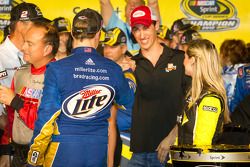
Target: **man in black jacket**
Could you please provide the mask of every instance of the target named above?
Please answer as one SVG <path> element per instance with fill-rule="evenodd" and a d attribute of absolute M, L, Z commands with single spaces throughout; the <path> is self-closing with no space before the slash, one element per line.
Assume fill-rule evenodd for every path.
<path fill-rule="evenodd" d="M 157 34 L 158 24 L 157 19 L 149 7 L 141 6 L 134 9 L 131 14 L 131 22 L 132 34 L 140 46 L 140 51 L 138 55 L 134 57 L 136 63 L 135 74 L 137 86 L 132 116 L 131 141 L 131 150 L 133 154 L 132 158 L 129 163 L 129 167 L 138 165 L 149 166 L 164 166 L 167 155 L 167 149 L 163 143 L 167 141 L 164 140 L 176 123 L 177 114 L 181 112 L 187 83 L 187 79 L 184 73 L 185 70 L 183 64 L 184 56 L 184 52 L 171 49 L 164 45 L 160 44 L 157 38 Z"/>

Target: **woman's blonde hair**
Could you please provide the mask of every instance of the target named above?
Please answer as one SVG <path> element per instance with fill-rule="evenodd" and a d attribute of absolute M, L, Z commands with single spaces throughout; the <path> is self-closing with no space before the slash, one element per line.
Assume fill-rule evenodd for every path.
<path fill-rule="evenodd" d="M 221 75 L 222 69 L 217 51 L 214 44 L 208 40 L 204 39 L 199 39 L 191 42 L 189 45 L 187 52 L 188 57 L 193 57 L 195 58 L 195 62 L 193 65 L 194 71 L 193 69 L 192 80 L 192 85 L 188 93 L 188 96 L 191 96 L 193 105 L 197 100 L 198 100 L 201 95 L 203 90 L 207 90 L 219 94 L 222 98 L 224 102 L 224 106 L 222 106 L 224 109 L 224 119 L 225 123 L 226 123 L 230 122 L 229 111 L 227 105 L 226 92 L 224 86 L 223 80 Z"/>

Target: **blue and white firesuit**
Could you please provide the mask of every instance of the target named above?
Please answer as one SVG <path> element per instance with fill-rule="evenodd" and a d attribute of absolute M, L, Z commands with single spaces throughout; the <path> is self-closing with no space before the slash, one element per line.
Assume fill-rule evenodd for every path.
<path fill-rule="evenodd" d="M 231 109 L 231 103 L 234 98 L 235 90 L 236 79 L 237 79 L 238 68 L 244 65 L 245 64 L 237 64 L 233 65 L 225 66 L 223 68 L 222 76 L 224 81 L 224 85 L 226 90 L 227 100 L 229 109 Z M 230 110 L 230 112 L 234 112 L 232 111 Z"/>
<path fill-rule="evenodd" d="M 247 64 L 239 68 L 238 69 L 238 73 L 235 88 L 235 93 L 234 98 L 231 103 L 230 111 L 234 111 L 234 110 L 237 106 L 246 96 L 250 94 L 250 64 Z"/>
<path fill-rule="evenodd" d="M 34 135 L 32 140 L 28 157 L 28 162 L 30 166 L 58 167 L 67 166 L 77 167 L 86 166 L 105 167 L 107 163 L 108 125 L 108 119 L 110 116 L 110 109 L 113 101 L 125 110 L 130 105 L 133 100 L 134 93 L 130 88 L 128 82 L 125 78 L 121 69 L 117 64 L 109 60 L 98 54 L 94 48 L 86 47 L 79 47 L 72 50 L 72 55 L 56 62 L 49 64 L 46 69 L 43 95 L 40 107 L 38 111 L 38 119 L 35 124 Z"/>

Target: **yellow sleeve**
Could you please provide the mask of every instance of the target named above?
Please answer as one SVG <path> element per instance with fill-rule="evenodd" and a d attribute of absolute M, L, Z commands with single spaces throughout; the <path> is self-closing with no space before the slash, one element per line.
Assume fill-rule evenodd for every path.
<path fill-rule="evenodd" d="M 216 130 L 219 117 L 222 111 L 221 104 L 221 102 L 219 98 L 214 96 L 206 96 L 208 97 L 204 97 L 197 108 L 195 122 L 193 133 L 193 144 L 196 145 L 210 145 L 212 144 L 212 140 L 214 136 Z"/>
<path fill-rule="evenodd" d="M 46 152 L 46 151 L 51 140 L 51 138 L 53 134 L 57 135 L 59 134 L 58 127 L 55 121 L 60 114 L 60 111 L 57 111 L 51 118 L 51 119 L 44 124 L 39 134 L 35 136 L 35 137 L 32 144 L 31 143 L 30 149 L 28 153 L 28 164 L 30 164 L 36 166 L 41 166 L 44 164 L 44 160 Z"/>

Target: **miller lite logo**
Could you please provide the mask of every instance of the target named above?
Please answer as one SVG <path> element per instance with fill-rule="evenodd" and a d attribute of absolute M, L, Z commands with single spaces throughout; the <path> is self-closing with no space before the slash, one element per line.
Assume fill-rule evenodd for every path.
<path fill-rule="evenodd" d="M 67 98 L 65 100 L 62 105 L 62 111 L 69 117 L 75 119 L 81 119 L 79 120 L 89 119 L 95 117 L 95 115 L 105 109 L 113 100 L 115 92 L 113 88 L 108 85 L 102 84 L 93 84 L 95 85 L 90 85 L 86 87 L 82 90 L 73 94 Z"/>

